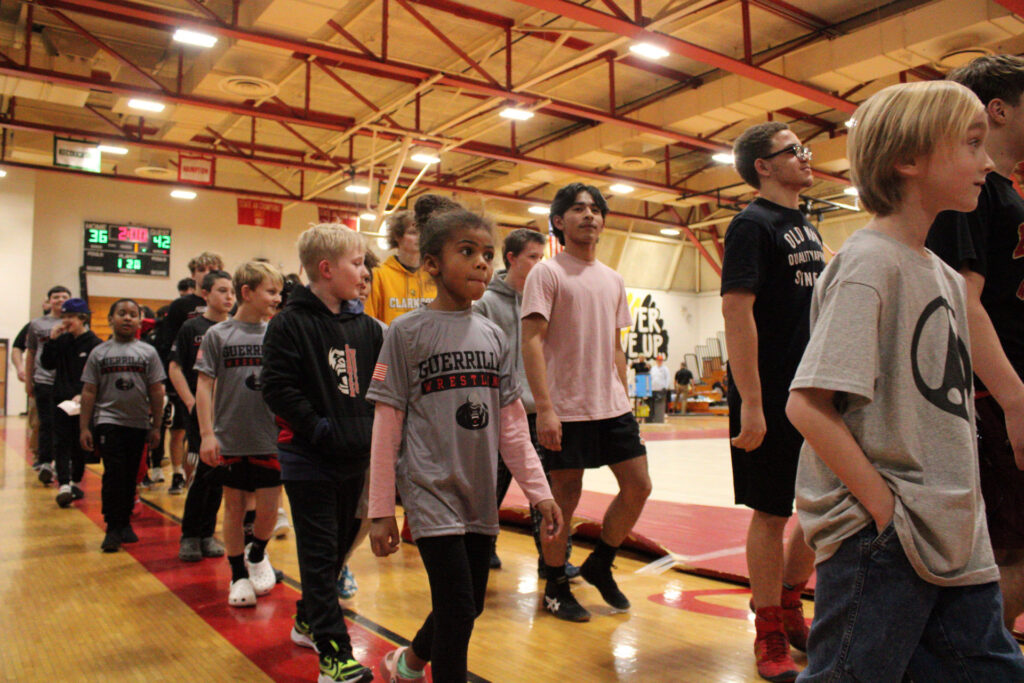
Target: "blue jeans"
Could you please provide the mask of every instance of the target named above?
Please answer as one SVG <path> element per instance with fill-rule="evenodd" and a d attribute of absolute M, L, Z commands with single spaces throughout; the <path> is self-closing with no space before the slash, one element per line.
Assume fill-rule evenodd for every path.
<path fill-rule="evenodd" d="M 808 644 L 808 667 L 799 675 L 798 682 L 900 682 L 907 675 L 915 682 L 977 681 L 986 683 L 1024 681 L 1024 660 L 1020 648 L 1002 624 L 1002 601 L 998 583 L 943 588 L 920 579 L 908 561 L 892 523 L 879 535 L 871 524 L 844 542 L 832 557 L 818 565 L 815 595 L 815 613 Z"/>

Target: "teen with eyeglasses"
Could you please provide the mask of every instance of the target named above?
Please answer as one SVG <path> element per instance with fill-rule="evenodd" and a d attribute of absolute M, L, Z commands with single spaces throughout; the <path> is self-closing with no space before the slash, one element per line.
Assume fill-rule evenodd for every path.
<path fill-rule="evenodd" d="M 759 675 L 770 681 L 792 681 L 798 672 L 788 646 L 806 649 L 807 627 L 802 614 L 801 592 L 813 569 L 814 557 L 797 527 L 784 548 L 784 530 L 793 510 L 795 476 L 802 438 L 784 415 L 789 386 L 808 339 L 809 311 L 814 282 L 825 265 L 820 236 L 799 210 L 800 192 L 811 185 L 810 150 L 782 123 L 765 123 L 748 128 L 734 143 L 735 166 L 743 179 L 758 191 L 758 197 L 733 219 L 726 234 L 721 288 L 730 374 L 728 397 L 735 501 L 753 509 L 746 545 L 756 629 L 755 650 Z"/>

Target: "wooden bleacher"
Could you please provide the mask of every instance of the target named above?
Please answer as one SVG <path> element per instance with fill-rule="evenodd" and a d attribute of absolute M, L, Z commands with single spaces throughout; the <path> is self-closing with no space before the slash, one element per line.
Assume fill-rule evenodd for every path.
<path fill-rule="evenodd" d="M 108 320 L 108 314 L 110 306 L 121 297 L 105 296 L 89 296 L 89 307 L 92 312 L 91 315 L 90 326 L 93 332 L 102 340 L 110 339 L 112 332 Z M 133 297 L 140 305 L 147 306 L 155 311 L 162 307 L 171 303 L 171 299 L 157 299 Z"/>

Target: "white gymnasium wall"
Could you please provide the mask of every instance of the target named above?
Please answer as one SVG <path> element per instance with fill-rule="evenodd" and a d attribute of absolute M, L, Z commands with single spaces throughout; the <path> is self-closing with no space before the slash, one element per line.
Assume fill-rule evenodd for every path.
<path fill-rule="evenodd" d="M 627 295 L 629 299 L 634 320 L 637 308 L 649 294 L 657 305 L 663 325 L 669 336 L 667 364 L 673 369 L 677 368 L 686 353 L 693 353 L 696 345 L 704 343 L 706 338 L 716 336 L 724 327 L 721 311 L 720 298 L 716 292 L 701 294 L 660 290 L 652 290 L 627 287 Z"/>
<path fill-rule="evenodd" d="M 0 338 L 8 339 L 9 348 L 18 332 L 28 320 L 41 314 L 40 305 L 46 292 L 31 289 L 35 193 L 36 174 L 29 170 L 7 167 L 7 177 L 0 179 L 0 272 L 4 273 L 5 285 L 5 295 L 0 298 Z M 18 381 L 13 364 L 9 362 L 7 373 L 7 414 L 18 414 L 26 409 L 24 385 Z"/>
<path fill-rule="evenodd" d="M 40 301 L 51 284 L 62 283 L 79 295 L 78 271 L 83 255 L 83 225 L 86 220 L 133 223 L 151 227 L 167 227 L 173 232 L 170 277 L 89 274 L 89 294 L 103 296 L 132 296 L 170 299 L 177 296 L 176 285 L 178 280 L 189 275 L 186 263 L 201 251 L 216 251 L 224 257 L 226 267 L 230 272 L 242 261 L 255 257 L 265 257 L 288 272 L 297 272 L 299 267 L 295 244 L 298 234 L 317 218 L 315 205 L 299 204 L 283 212 L 281 230 L 237 225 L 236 196 L 224 193 L 198 190 L 198 197 L 191 201 L 172 199 L 167 187 L 110 181 L 82 175 L 39 171 L 24 171 L 35 175 L 35 203 L 34 218 L 36 246 L 31 255 L 31 298 Z"/>

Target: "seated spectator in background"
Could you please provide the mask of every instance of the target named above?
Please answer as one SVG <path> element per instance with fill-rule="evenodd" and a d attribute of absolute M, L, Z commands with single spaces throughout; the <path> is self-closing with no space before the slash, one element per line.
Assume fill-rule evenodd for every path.
<path fill-rule="evenodd" d="M 179 293 L 179 297 L 188 295 L 194 293 L 197 285 L 197 281 L 190 277 L 179 280 L 177 287 Z"/>

